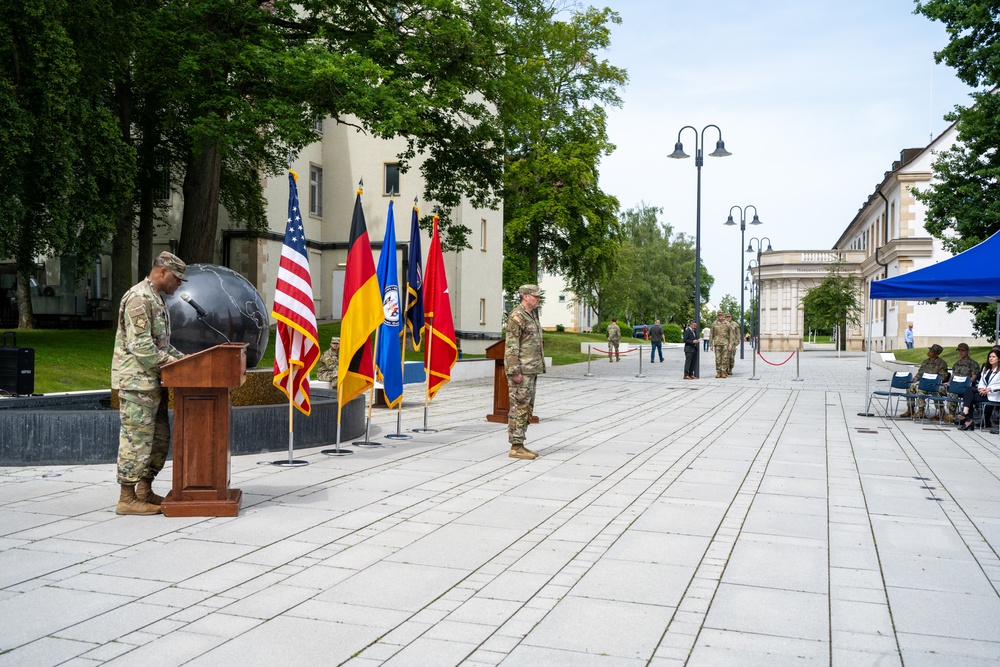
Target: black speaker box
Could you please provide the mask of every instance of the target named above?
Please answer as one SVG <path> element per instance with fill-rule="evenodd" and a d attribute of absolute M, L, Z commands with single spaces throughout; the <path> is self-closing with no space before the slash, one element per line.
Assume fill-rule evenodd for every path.
<path fill-rule="evenodd" d="M 0 349 L 0 390 L 10 394 L 29 395 L 34 392 L 34 348 L 17 348 L 15 332 L 3 332 L 3 345 Z"/>

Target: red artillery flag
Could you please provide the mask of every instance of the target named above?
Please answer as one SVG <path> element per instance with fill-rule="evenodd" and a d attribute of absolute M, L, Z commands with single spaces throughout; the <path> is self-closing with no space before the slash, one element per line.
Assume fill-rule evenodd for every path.
<path fill-rule="evenodd" d="M 432 400 L 439 389 L 450 380 L 450 374 L 458 356 L 455 331 L 438 228 L 438 217 L 435 215 L 433 234 L 428 254 L 426 270 L 424 276 L 424 299 L 427 339 L 425 349 L 425 361 L 424 365 L 428 380 L 427 389 L 427 399 Z"/>
<path fill-rule="evenodd" d="M 383 321 L 382 297 L 379 286 L 362 206 L 361 196 L 363 191 L 359 186 L 353 213 L 344 286 L 340 343 L 340 358 L 349 362 L 341 363 L 338 369 L 338 424 L 341 407 L 357 396 L 369 390 L 374 384 L 375 376 L 371 336 Z"/>
<path fill-rule="evenodd" d="M 277 319 L 273 384 L 284 392 L 299 410 L 308 416 L 311 411 L 308 376 L 320 356 L 311 278 L 303 225 L 298 199 L 295 172 L 289 170 L 289 200 L 285 235 L 280 257 L 272 316 Z"/>

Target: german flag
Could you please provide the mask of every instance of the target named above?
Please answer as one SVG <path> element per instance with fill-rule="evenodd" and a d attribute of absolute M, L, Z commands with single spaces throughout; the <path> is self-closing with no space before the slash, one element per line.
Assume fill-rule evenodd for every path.
<path fill-rule="evenodd" d="M 427 267 L 424 276 L 424 298 L 427 338 L 425 349 L 425 370 L 428 379 L 427 390 L 428 400 L 432 400 L 439 389 L 450 380 L 450 373 L 457 360 L 457 344 L 443 257 L 438 228 L 438 219 L 435 215 L 433 233 L 428 254 Z"/>
<path fill-rule="evenodd" d="M 359 186 L 353 213 L 344 287 L 340 343 L 340 364 L 338 368 L 338 424 L 342 406 L 374 385 L 374 368 L 371 335 L 383 321 L 382 300 L 362 206 L 361 196 L 363 191 Z"/>

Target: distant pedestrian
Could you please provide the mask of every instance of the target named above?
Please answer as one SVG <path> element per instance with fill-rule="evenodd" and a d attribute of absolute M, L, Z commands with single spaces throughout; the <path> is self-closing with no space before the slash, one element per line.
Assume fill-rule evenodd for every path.
<path fill-rule="evenodd" d="M 698 354 L 698 338 L 696 330 L 697 321 L 691 320 L 688 324 L 683 333 L 684 349 L 685 354 L 684 371 L 684 380 L 692 380 L 696 379 L 695 366 Z"/>
<path fill-rule="evenodd" d="M 707 352 L 710 348 L 711 332 L 712 334 L 711 327 L 705 326 L 702 330 L 703 350 Z"/>
<path fill-rule="evenodd" d="M 609 362 L 620 361 L 619 350 L 621 335 L 621 331 L 617 322 L 617 318 L 613 317 L 608 327 L 607 332 Z M 611 358 L 613 354 L 614 359 Z"/>
<path fill-rule="evenodd" d="M 537 310 L 544 293 L 535 285 L 522 285 L 519 289 L 522 301 L 510 313 L 506 324 L 505 367 L 509 390 L 509 409 L 508 432 L 510 447 L 509 457 L 530 460 L 535 459 L 539 454 L 524 447 L 525 434 L 533 413 L 537 375 L 545 372 L 542 328 L 537 316 Z"/>
<path fill-rule="evenodd" d="M 904 333 L 904 341 L 907 349 L 914 349 L 914 342 L 913 325 L 911 322 L 908 326 Z"/>
<path fill-rule="evenodd" d="M 649 339 L 651 343 L 651 363 L 655 363 L 655 360 L 657 352 L 661 363 L 663 362 L 662 344 L 664 341 L 664 333 L 659 319 L 656 319 L 654 325 L 649 330 Z"/>

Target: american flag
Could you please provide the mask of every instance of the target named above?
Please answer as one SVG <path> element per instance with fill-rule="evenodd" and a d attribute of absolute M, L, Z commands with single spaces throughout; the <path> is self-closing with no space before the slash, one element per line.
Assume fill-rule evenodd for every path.
<path fill-rule="evenodd" d="M 311 410 L 308 378 L 320 355 L 315 309 L 305 237 L 298 198 L 295 172 L 289 171 L 289 197 L 287 222 L 280 260 L 272 316 L 277 319 L 273 384 L 284 392 L 301 412 L 309 416 Z"/>

